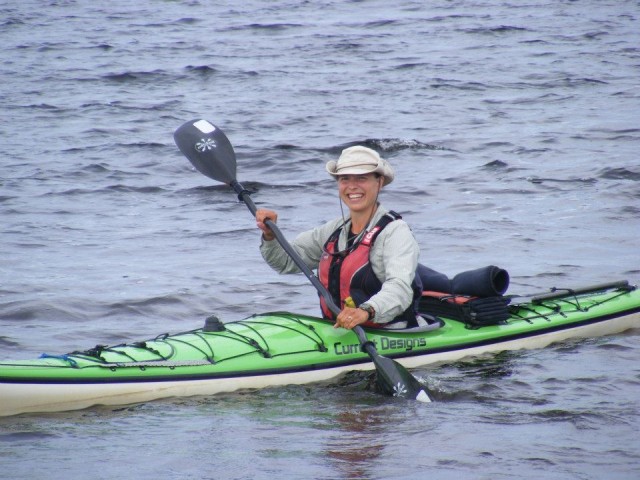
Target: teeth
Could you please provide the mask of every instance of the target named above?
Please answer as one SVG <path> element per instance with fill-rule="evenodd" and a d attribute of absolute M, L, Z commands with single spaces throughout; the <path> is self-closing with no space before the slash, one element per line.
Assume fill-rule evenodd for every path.
<path fill-rule="evenodd" d="M 351 199 L 357 199 L 363 197 L 363 195 L 361 194 L 350 194 L 347 196 Z"/>

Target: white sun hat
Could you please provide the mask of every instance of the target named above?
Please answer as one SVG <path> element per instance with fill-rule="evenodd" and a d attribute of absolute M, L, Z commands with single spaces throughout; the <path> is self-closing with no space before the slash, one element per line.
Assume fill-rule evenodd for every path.
<path fill-rule="evenodd" d="M 352 146 L 342 151 L 341 155 L 337 161 L 329 161 L 326 165 L 326 169 L 329 174 L 335 177 L 342 175 L 358 175 L 372 173 L 376 173 L 382 175 L 385 179 L 383 185 L 387 185 L 393 181 L 394 177 L 394 171 L 387 161 L 382 158 L 375 150 L 362 146 Z"/>

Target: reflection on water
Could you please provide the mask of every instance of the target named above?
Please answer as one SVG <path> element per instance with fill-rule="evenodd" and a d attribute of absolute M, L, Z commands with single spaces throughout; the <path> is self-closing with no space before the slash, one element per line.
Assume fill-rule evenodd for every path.
<path fill-rule="evenodd" d="M 371 462 L 379 457 L 384 448 L 384 442 L 380 439 L 386 419 L 381 418 L 382 412 L 372 409 L 363 409 L 343 411 L 336 414 L 334 418 L 336 430 L 333 434 L 326 447 L 325 452 L 341 474 L 341 478 L 355 479 L 368 478 Z"/>

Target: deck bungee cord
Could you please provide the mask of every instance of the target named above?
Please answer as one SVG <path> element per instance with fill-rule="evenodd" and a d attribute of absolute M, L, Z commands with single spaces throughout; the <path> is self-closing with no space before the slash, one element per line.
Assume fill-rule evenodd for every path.
<path fill-rule="evenodd" d="M 631 285 L 626 281 L 621 281 L 594 287 L 591 291 L 587 292 L 565 288 L 561 289 L 552 288 L 550 295 L 555 294 L 550 298 L 544 295 L 533 298 L 530 305 L 526 304 L 514 304 L 509 307 L 511 315 L 531 323 L 531 319 L 542 318 L 550 322 L 550 316 L 557 315 L 565 316 L 571 311 L 587 313 L 594 308 L 616 300 L 618 298 L 637 289 L 635 285 Z M 586 296 L 592 293 L 599 291 L 603 292 L 609 290 L 618 290 L 617 294 L 608 297 L 604 299 L 594 300 L 592 296 Z M 573 307 L 575 310 L 563 310 L 562 306 L 567 304 Z M 551 311 L 548 313 L 540 312 L 537 308 L 541 307 L 546 308 Z M 530 313 L 533 315 L 521 315 L 522 310 Z M 588 299 L 590 300 L 589 304 L 585 305 Z M 580 301 L 581 296 L 583 300 L 582 305 Z M 563 294 L 558 292 L 567 292 Z"/>
<path fill-rule="evenodd" d="M 273 320 L 267 322 L 258 320 L 248 319 L 224 324 L 224 329 L 216 332 L 208 332 L 203 329 L 190 330 L 170 335 L 166 333 L 145 341 L 120 344 L 112 346 L 98 345 L 87 350 L 58 355 L 43 353 L 39 358 L 66 361 L 69 367 L 74 368 L 107 367 L 112 368 L 157 366 L 161 367 L 215 364 L 258 352 L 264 358 L 272 358 L 276 356 L 301 354 L 314 351 L 327 352 L 327 347 L 313 325 L 305 323 L 297 318 L 291 318 L 281 312 L 266 313 L 273 319 L 279 316 L 285 323 L 274 324 Z M 310 348 L 275 354 L 270 351 L 269 342 L 255 327 L 260 325 L 277 326 L 284 330 L 309 339 L 314 346 Z M 215 354 L 213 343 L 222 338 L 241 343 L 254 349 L 253 350 L 220 358 Z M 202 355 L 202 359 L 186 360 L 175 360 L 178 345 L 197 352 Z M 129 361 L 120 361 L 105 358 L 102 354 L 109 354 L 125 357 Z M 158 358 L 136 358 L 135 351 L 154 355 Z M 244 327 L 255 336 L 233 331 L 240 326 Z M 170 349 L 169 354 L 164 354 L 158 349 L 167 345 Z M 80 361 L 91 362 L 81 367 Z M 49 367 L 59 367 L 57 364 Z M 155 343 L 155 348 L 150 345 Z"/>

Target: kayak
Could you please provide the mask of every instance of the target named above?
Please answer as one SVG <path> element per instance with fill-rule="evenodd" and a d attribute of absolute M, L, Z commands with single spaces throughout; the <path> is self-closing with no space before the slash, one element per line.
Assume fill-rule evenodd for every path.
<path fill-rule="evenodd" d="M 0 362 L 0 416 L 32 412 L 51 412 L 81 409 L 96 405 L 123 405 L 165 398 L 215 394 L 273 386 L 328 381 L 352 370 L 375 370 L 371 358 L 364 352 L 354 331 L 334 328 L 331 323 L 320 318 L 284 312 L 273 312 L 254 315 L 242 320 L 224 323 L 213 317 L 208 318 L 203 327 L 175 334 L 162 334 L 148 340 L 112 346 L 98 345 L 90 349 L 63 354 L 43 354 L 39 359 Z M 640 327 L 640 290 L 623 281 L 579 289 L 553 290 L 544 294 L 522 297 L 510 296 L 509 318 L 494 325 L 477 327 L 456 319 L 440 316 L 426 326 L 405 330 L 365 329 L 367 338 L 374 343 L 380 353 L 408 368 L 456 361 L 466 357 L 509 350 L 542 348 L 554 342 L 613 334 Z"/>

